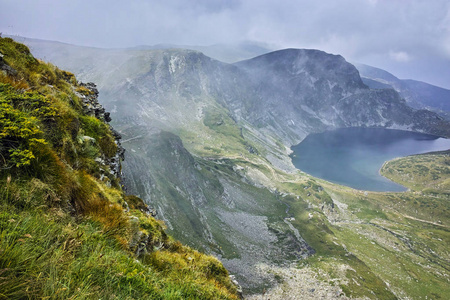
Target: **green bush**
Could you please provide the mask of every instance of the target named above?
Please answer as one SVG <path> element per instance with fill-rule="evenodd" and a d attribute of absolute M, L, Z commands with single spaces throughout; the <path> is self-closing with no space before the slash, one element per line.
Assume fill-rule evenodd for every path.
<path fill-rule="evenodd" d="M 0 164 L 0 168 L 7 168 L 13 166 L 18 167 L 30 165 L 32 160 L 36 158 L 34 154 L 38 148 L 46 144 L 46 142 L 43 138 L 44 133 L 40 127 L 40 123 L 38 116 L 42 114 L 46 115 L 40 108 L 45 105 L 40 105 L 39 97 L 34 98 L 29 95 L 22 96 L 14 92 L 13 88 L 8 85 L 0 84 L 0 154 L 2 157 Z M 31 104 L 27 106 L 28 101 Z M 33 101 L 26 100 L 33 99 Z"/>

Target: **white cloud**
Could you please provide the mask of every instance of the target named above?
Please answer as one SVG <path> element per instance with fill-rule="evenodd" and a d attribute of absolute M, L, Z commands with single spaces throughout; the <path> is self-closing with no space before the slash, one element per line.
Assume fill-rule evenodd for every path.
<path fill-rule="evenodd" d="M 407 62 L 411 61 L 412 57 L 407 53 L 403 51 L 390 51 L 389 53 L 389 57 L 394 60 L 398 62 Z"/>
<path fill-rule="evenodd" d="M 147 44 L 169 43 L 183 45 L 208 45 L 218 43 L 231 43 L 244 40 L 254 40 L 284 47 L 315 48 L 342 55 L 348 60 L 369 63 L 378 62 L 401 62 L 405 65 L 427 60 L 431 57 L 448 61 L 450 57 L 450 0 L 324 0 L 320 1 L 298 0 L 169 0 L 135 0 L 126 2 L 115 0 L 79 0 L 75 1 L 35 0 L 0 0 L 0 32 L 60 41 L 76 44 L 103 47 L 126 47 Z"/>

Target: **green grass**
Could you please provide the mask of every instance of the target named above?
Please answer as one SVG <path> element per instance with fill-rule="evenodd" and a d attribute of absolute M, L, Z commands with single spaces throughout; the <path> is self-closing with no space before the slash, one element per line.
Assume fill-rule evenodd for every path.
<path fill-rule="evenodd" d="M 222 299 L 233 298 L 233 288 L 228 281 L 227 272 L 217 260 L 199 253 L 171 240 L 167 240 L 161 250 L 150 251 L 138 260 L 128 251 L 124 250 L 124 245 L 114 237 L 115 232 L 93 218 L 84 218 L 80 221 L 76 221 L 71 217 L 59 211 L 51 213 L 40 210 L 12 213 L 5 213 L 6 207 L 10 212 L 13 208 L 3 206 L 1 216 L 0 269 L 2 273 L 0 281 L 1 292 L 0 298 L 9 299 L 34 298 L 50 297 L 54 299 L 92 299 L 97 298 L 116 299 L 184 299 L 189 298 Z M 152 229 L 151 234 L 160 232 Z M 126 237 L 122 231 L 121 240 Z"/>
<path fill-rule="evenodd" d="M 390 288 L 400 296 L 412 295 L 416 298 L 420 299 L 432 295 L 437 299 L 443 298 L 443 296 L 449 292 L 448 284 L 440 278 L 441 272 L 446 272 L 446 270 L 438 265 L 431 265 L 429 260 L 413 253 L 407 249 L 402 248 L 403 242 L 397 237 L 387 234 L 381 229 L 375 228 L 371 225 L 355 225 L 355 227 L 349 226 L 336 231 L 338 239 L 347 245 L 348 250 L 363 260 L 373 273 L 382 278 L 384 282 L 389 282 Z M 378 239 L 372 237 L 386 235 Z"/>
<path fill-rule="evenodd" d="M 236 124 L 226 113 L 214 108 L 210 108 L 205 110 L 205 115 L 203 121 L 204 125 L 217 132 L 226 136 L 232 137 L 236 137 L 240 136 L 240 132 Z"/>
<path fill-rule="evenodd" d="M 360 297 L 368 297 L 372 299 L 396 299 L 387 286 L 366 262 L 361 257 L 350 252 L 340 244 L 334 244 L 335 240 L 348 244 L 348 236 L 343 237 L 335 234 L 335 229 L 328 224 L 325 219 L 314 220 L 314 218 L 307 221 L 301 218 L 296 223 L 297 227 L 302 233 L 303 238 L 308 242 L 308 244 L 316 250 L 315 254 L 304 262 L 312 267 L 328 271 L 331 278 L 347 278 L 347 283 L 340 285 L 347 296 Z M 335 268 L 340 265 L 345 266 L 346 270 L 345 274 L 342 274 L 339 268 Z"/>
<path fill-rule="evenodd" d="M 183 245 L 166 234 L 163 224 L 148 215 L 148 208 L 139 197 L 125 195 L 117 183 L 119 179 L 108 173 L 110 167 L 99 164 L 98 159 L 106 159 L 116 155 L 117 148 L 109 126 L 96 118 L 84 115 L 80 100 L 75 93 L 90 93 L 77 85 L 74 76 L 33 58 L 27 47 L 7 38 L 0 38 L 0 49 L 6 63 L 15 70 L 14 74 L 0 73 L 0 299 L 237 299 L 236 287 L 231 284 L 227 271 L 217 259 Z M 100 168 L 107 174 L 111 178 L 102 178 Z"/>
<path fill-rule="evenodd" d="M 449 198 L 450 194 L 450 151 L 442 152 L 411 156 L 391 161 L 385 164 L 381 170 L 381 174 L 415 191 L 420 191 L 424 193 L 444 196 Z"/>
<path fill-rule="evenodd" d="M 290 222 L 296 227 L 309 245 L 316 251 L 314 255 L 299 263 L 299 269 L 306 265 L 315 269 L 319 275 L 324 272 L 327 276 L 318 276 L 324 280 L 336 279 L 347 296 L 362 297 L 373 299 L 393 299 L 398 298 L 425 299 L 425 297 L 436 299 L 444 299 L 449 292 L 447 276 L 449 256 L 447 249 L 449 244 L 449 206 L 445 183 L 448 181 L 448 152 L 403 158 L 386 164 L 385 168 L 393 173 L 398 172 L 400 178 L 410 178 L 401 182 L 414 190 L 402 193 L 380 193 L 359 191 L 311 178 L 300 173 L 294 176 L 282 176 L 286 181 L 277 181 L 278 190 L 291 193 L 293 197 L 289 198 L 290 212 L 296 219 Z"/>

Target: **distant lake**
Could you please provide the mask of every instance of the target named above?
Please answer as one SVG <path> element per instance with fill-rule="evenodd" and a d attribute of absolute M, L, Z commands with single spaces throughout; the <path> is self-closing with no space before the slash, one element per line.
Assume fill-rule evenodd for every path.
<path fill-rule="evenodd" d="M 379 174 L 380 169 L 385 161 L 409 155 L 450 149 L 450 140 L 430 135 L 398 130 L 394 130 L 379 128 L 344 128 L 317 134 L 310 134 L 299 144 L 290 148 L 294 151 L 291 155 L 294 166 L 302 171 L 322 179 L 351 187 L 356 189 L 374 191 L 405 191 L 406 188 L 391 181 Z"/>

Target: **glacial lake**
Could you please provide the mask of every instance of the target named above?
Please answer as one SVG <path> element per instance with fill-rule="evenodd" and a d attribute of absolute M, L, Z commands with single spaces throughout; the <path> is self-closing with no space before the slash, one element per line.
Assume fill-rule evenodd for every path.
<path fill-rule="evenodd" d="M 294 166 L 302 171 L 319 178 L 361 190 L 376 191 L 406 191 L 405 187 L 395 183 L 380 175 L 379 171 L 385 161 L 409 155 L 450 149 L 450 139 L 441 138 L 436 136 L 405 131 L 379 128 L 346 128 L 315 134 L 310 134 L 299 144 L 290 148 L 294 151 L 291 155 Z"/>

